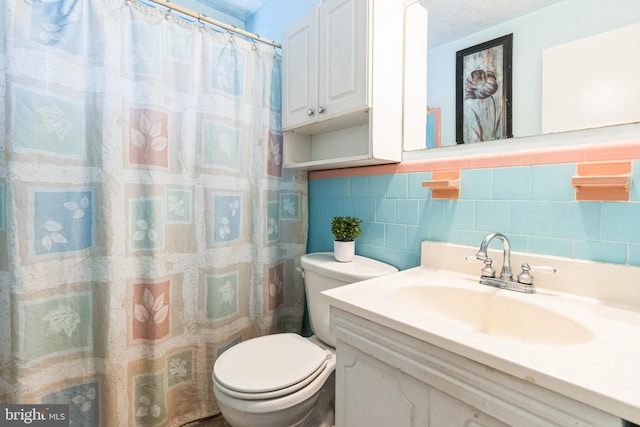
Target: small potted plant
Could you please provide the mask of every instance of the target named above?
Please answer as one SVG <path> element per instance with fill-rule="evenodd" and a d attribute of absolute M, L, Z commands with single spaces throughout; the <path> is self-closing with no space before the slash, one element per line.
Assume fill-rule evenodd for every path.
<path fill-rule="evenodd" d="M 331 231 L 335 238 L 334 243 L 334 256 L 337 261 L 342 262 L 351 262 L 355 254 L 355 240 L 362 232 L 359 226 L 362 221 L 357 218 L 348 216 L 344 217 L 337 216 L 332 218 L 331 225 Z"/>

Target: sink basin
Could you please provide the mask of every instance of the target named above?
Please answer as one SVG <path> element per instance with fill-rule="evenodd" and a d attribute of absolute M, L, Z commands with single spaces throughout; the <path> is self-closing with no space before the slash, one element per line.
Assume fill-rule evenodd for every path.
<path fill-rule="evenodd" d="M 560 345 L 574 345 L 591 341 L 594 337 L 589 330 L 575 321 L 554 311 L 504 295 L 508 291 L 481 288 L 477 290 L 444 286 L 434 286 L 416 285 L 402 287 L 395 290 L 392 297 L 395 302 L 406 309 L 419 312 L 428 317 L 465 329 L 503 338 L 541 344 Z M 525 297 L 535 298 L 534 294 Z"/>

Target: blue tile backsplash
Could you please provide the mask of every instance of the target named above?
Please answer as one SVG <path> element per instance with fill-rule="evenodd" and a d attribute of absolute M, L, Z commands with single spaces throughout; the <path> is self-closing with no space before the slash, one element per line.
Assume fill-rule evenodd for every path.
<path fill-rule="evenodd" d="M 422 181 L 431 179 L 431 172 L 424 172 L 331 178 L 314 178 L 309 180 L 309 208 L 310 216 L 308 252 L 333 251 L 333 237 L 330 231 L 331 217 L 347 215 L 361 217 L 363 233 L 356 241 L 356 252 L 360 255 L 371 257 L 404 269 L 420 265 L 420 244 L 423 240 L 444 241 L 477 247 L 488 232 L 499 231 L 508 234 L 514 251 L 529 252 L 604 262 L 640 266 L 640 182 L 639 161 L 633 161 L 633 168 L 631 198 L 630 202 L 575 202 L 571 178 L 575 174 L 576 164 L 543 165 L 486 169 L 461 170 L 460 200 L 433 200 L 429 190 L 421 186 Z"/>

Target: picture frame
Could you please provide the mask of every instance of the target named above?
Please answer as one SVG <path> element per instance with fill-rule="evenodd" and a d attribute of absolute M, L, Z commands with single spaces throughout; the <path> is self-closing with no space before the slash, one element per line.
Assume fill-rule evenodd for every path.
<path fill-rule="evenodd" d="M 456 52 L 456 144 L 463 144 L 502 139 L 512 138 L 512 75 L 513 33 L 494 39 Z"/>

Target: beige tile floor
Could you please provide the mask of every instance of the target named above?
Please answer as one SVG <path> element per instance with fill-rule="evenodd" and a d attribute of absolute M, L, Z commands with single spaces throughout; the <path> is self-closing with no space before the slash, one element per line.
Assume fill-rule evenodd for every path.
<path fill-rule="evenodd" d="M 224 419 L 221 414 L 210 418 L 192 422 L 183 427 L 231 427 Z"/>

